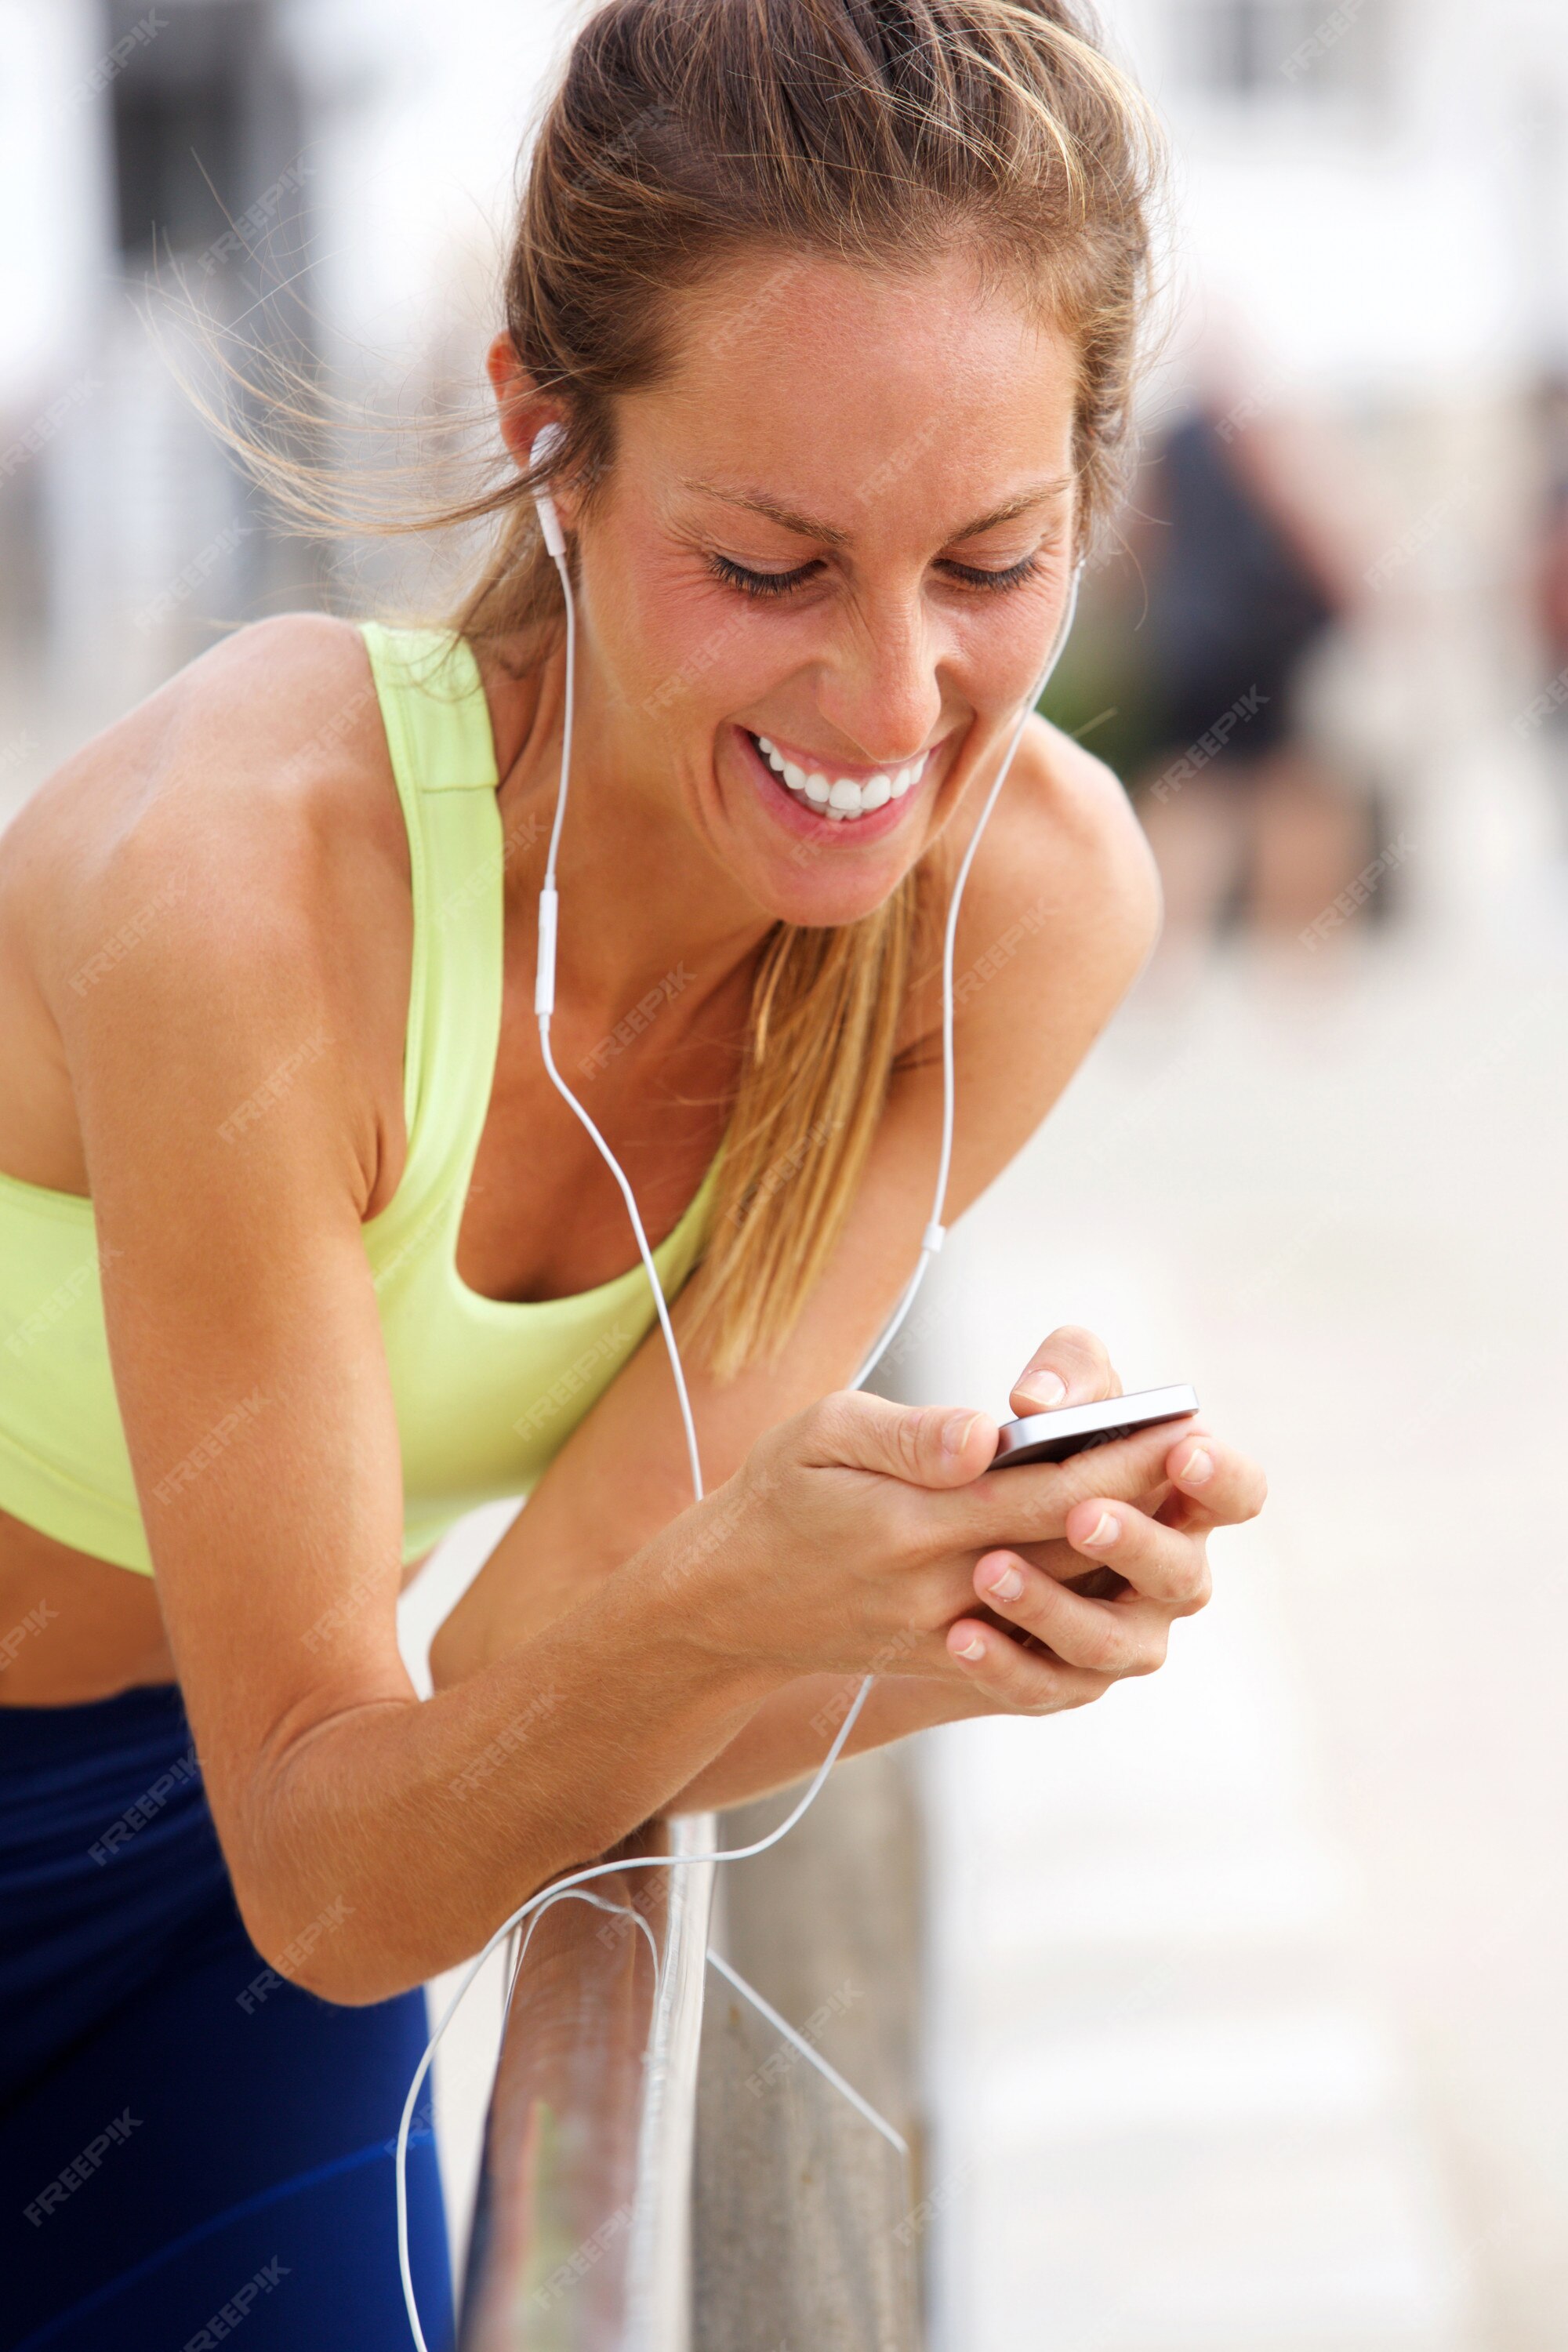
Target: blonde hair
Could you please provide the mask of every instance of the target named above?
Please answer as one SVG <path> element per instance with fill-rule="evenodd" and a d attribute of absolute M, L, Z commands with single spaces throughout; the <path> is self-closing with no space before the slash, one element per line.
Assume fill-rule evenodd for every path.
<path fill-rule="evenodd" d="M 578 33 L 537 131 L 503 281 L 505 325 L 522 367 L 563 411 L 566 433 L 547 467 L 404 526 L 416 530 L 497 515 L 501 521 L 490 555 L 450 620 L 474 642 L 531 631 L 546 646 L 563 616 L 560 583 L 533 515 L 532 492 L 569 478 L 587 505 L 615 465 L 616 398 L 666 377 L 679 358 L 679 297 L 758 249 L 906 271 L 961 245 L 1037 300 L 1078 353 L 1074 442 L 1080 547 L 1110 509 L 1124 467 L 1138 330 L 1145 306 L 1159 141 L 1144 100 L 1100 50 L 1084 10 L 1051 0 L 604 0 Z M 834 929 L 777 924 L 763 942 L 705 1254 L 691 1286 L 691 1345 L 721 1380 L 781 1349 L 840 1234 L 869 1151 L 894 1070 L 897 1032 L 924 918 L 925 871 L 917 866 L 871 914 Z M 285 502 L 321 518 L 296 475 Z"/>

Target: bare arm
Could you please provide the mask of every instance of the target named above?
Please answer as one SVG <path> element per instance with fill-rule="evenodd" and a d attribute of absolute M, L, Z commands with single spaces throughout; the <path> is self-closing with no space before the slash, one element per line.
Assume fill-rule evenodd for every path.
<path fill-rule="evenodd" d="M 333 1908 L 344 1924 L 321 1946 L 320 1984 L 337 2000 L 378 1999 L 470 1952 L 526 1888 L 635 1827 L 709 1758 L 768 1686 L 768 1671 L 706 1653 L 684 1633 L 679 1587 L 597 1592 L 582 1614 L 426 1706 L 417 1702 L 395 1647 L 402 1493 L 396 1424 L 360 1221 L 374 1153 L 320 916 L 321 846 L 287 801 L 243 773 L 236 788 L 258 793 L 250 838 L 203 830 L 175 788 L 135 810 L 85 877 L 55 962 L 65 976 L 137 908 L 157 899 L 162 914 L 109 986 L 53 992 L 79 1113 L 103 1260 L 105 1305 L 114 1373 L 166 1623 L 217 1823 L 248 1928 L 270 1956 Z"/>

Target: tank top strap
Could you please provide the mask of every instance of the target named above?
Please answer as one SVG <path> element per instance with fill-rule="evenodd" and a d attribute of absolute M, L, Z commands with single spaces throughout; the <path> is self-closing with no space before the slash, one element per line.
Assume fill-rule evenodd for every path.
<path fill-rule="evenodd" d="M 434 793 L 485 788 L 494 793 L 499 782 L 488 705 L 477 662 L 468 643 L 452 631 L 431 628 L 396 628 L 367 622 L 362 625 L 392 745 L 395 767 L 400 766 L 418 793 Z"/>
<path fill-rule="evenodd" d="M 497 798 L 498 772 L 487 698 L 472 649 L 450 631 L 362 624 L 409 840 L 413 894 L 413 955 L 405 1064 L 405 1113 L 409 1158 L 399 1190 L 412 1201 L 464 1164 L 482 1129 L 493 1077 L 502 996 L 504 838 Z"/>

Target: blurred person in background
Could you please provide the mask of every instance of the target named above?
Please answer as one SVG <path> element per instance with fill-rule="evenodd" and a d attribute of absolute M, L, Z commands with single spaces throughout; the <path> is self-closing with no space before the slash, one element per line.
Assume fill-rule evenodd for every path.
<path fill-rule="evenodd" d="M 1162 961 L 1173 969 L 1190 964 L 1226 922 L 1238 919 L 1260 940 L 1291 945 L 1352 881 L 1367 857 L 1373 825 L 1366 794 L 1331 762 L 1303 726 L 1302 684 L 1330 634 L 1352 620 L 1363 593 L 1354 538 L 1342 519 L 1345 461 L 1322 431 L 1288 411 L 1278 384 L 1208 358 L 1196 394 L 1159 438 L 1131 503 L 1131 545 L 1145 599 L 1137 663 L 1150 707 L 1144 719 L 1156 747 L 1132 780 L 1138 809 L 1160 866 L 1167 909 Z"/>
<path fill-rule="evenodd" d="M 70 2352 L 217 2340 L 317 2352 L 404 2342 L 388 2146 L 426 2029 L 422 1984 L 475 1951 L 529 1892 L 661 1813 L 729 1806 L 816 1768 L 824 1715 L 876 1672 L 856 1748 L 969 1715 L 1053 1713 L 1161 1664 L 1172 1623 L 1207 1600 L 1206 1536 L 1259 1507 L 1258 1473 L 1207 1431 L 1156 1432 L 988 1482 L 994 1423 L 842 1392 L 903 1290 L 924 1234 L 942 1134 L 942 1011 L 930 938 L 1004 746 L 1026 707 L 1119 468 L 1147 262 L 1148 119 L 1066 5 L 970 0 L 610 0 L 580 35 L 535 146 L 489 362 L 504 446 L 500 488 L 441 522 L 494 517 L 495 542 L 451 625 L 406 630 L 298 614 L 235 635 L 66 761 L 0 843 L 0 1758 L 8 1799 L 0 1829 L 0 2341 Z M 1038 1127 L 1143 964 L 1158 921 L 1152 866 L 1114 777 L 1036 719 L 974 862 L 957 945 L 958 1129 L 946 1214 L 960 1214 Z M 673 1294 L 710 1495 L 694 1508 L 683 1429 L 619 1193 L 543 1069 L 533 1013 L 539 903 L 564 736 L 565 607 L 532 502 L 548 488 L 567 530 L 578 614 L 576 776 L 563 845 L 558 1056 L 624 1160 Z M 422 1705 L 397 1647 L 398 1592 L 465 1511 L 531 1495 L 437 1638 Z M 444 2216 L 427 2116 L 411 2166 L 413 2266 L 432 2346 L 451 2340 Z M 1016 1412 L 1120 1391 L 1101 1345 L 1072 1329 L 1046 1339 L 1011 1391 Z"/>

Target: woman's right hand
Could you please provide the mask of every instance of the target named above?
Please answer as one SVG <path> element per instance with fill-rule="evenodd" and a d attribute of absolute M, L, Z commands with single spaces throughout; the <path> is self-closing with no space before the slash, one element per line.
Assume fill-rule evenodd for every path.
<path fill-rule="evenodd" d="M 767 1664 L 786 1676 L 835 1672 L 929 1675 L 994 1684 L 994 1705 L 1026 1711 L 1074 1703 L 1061 1690 L 1063 1664 L 1103 1687 L 1123 1674 L 1147 1672 L 1162 1662 L 1170 1620 L 1202 1606 L 1208 1593 L 1202 1536 L 1213 1523 L 1252 1516 L 1261 1500 L 1260 1474 L 1194 1425 L 1155 1427 L 1056 1464 L 1026 1465 L 987 1479 L 998 1424 L 973 1409 L 906 1408 L 853 1390 L 828 1396 L 764 1435 L 734 1477 L 669 1527 L 639 1563 L 689 1592 L 691 1637 L 747 1665 Z M 1107 1502 L 1117 1506 L 1113 1593 L 1069 1591 L 1068 1579 L 1111 1566 L 1107 1545 L 1093 1542 Z M 1026 1589 L 1009 1601 L 988 1591 L 1003 1553 Z"/>

